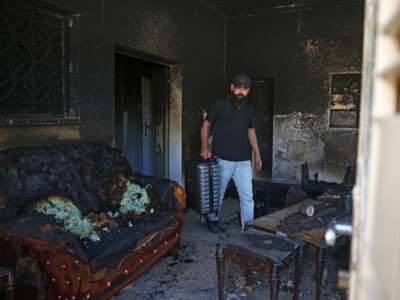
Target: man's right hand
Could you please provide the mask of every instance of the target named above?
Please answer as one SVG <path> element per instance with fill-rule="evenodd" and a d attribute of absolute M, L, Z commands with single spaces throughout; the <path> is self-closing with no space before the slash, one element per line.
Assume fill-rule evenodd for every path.
<path fill-rule="evenodd" d="M 212 154 L 207 148 L 206 150 L 202 150 L 200 154 L 200 155 L 204 160 L 208 160 L 208 159 L 212 158 L 213 155 Z"/>

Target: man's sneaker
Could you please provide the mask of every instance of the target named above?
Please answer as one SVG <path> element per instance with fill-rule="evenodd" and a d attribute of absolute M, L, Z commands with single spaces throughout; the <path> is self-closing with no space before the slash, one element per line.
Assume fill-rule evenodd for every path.
<path fill-rule="evenodd" d="M 214 233 L 218 233 L 225 232 L 225 229 L 221 227 L 218 221 L 211 221 L 207 219 L 207 227 L 210 232 Z"/>

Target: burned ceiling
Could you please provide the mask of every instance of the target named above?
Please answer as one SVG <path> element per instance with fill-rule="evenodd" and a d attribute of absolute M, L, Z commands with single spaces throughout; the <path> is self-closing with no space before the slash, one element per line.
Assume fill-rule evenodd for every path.
<path fill-rule="evenodd" d="M 318 7 L 335 7 L 343 5 L 349 5 L 349 3 L 353 3 L 357 5 L 362 4 L 365 0 L 292 0 L 246 0 L 248 1 L 240 0 L 206 0 L 210 3 L 215 6 L 220 10 L 223 11 L 228 18 L 237 17 L 241 17 L 259 15 L 268 14 L 274 12 L 289 12 L 303 10 L 307 10 Z"/>

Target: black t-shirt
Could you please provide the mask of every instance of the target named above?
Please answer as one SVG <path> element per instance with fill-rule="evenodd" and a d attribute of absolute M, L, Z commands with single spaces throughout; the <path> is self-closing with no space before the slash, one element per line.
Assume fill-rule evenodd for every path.
<path fill-rule="evenodd" d="M 248 103 L 244 105 L 242 105 L 240 109 L 232 103 L 229 97 L 219 100 L 210 107 L 206 119 L 213 124 L 213 154 L 222 159 L 232 161 L 240 161 L 251 160 L 251 148 L 248 137 L 248 128 L 254 128 L 254 123 L 253 119 L 254 111 L 253 106 Z"/>

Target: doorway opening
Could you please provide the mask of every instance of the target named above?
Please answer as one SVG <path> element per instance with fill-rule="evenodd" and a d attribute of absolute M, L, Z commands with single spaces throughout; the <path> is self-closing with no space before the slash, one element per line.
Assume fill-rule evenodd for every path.
<path fill-rule="evenodd" d="M 255 122 L 255 126 L 257 133 L 257 137 L 261 154 L 263 161 L 263 166 L 261 170 L 257 171 L 255 165 L 255 160 L 253 157 L 253 178 L 270 182 L 272 178 L 273 141 L 273 114 L 274 92 L 274 79 L 271 77 L 263 77 L 252 80 L 252 86 L 251 90 L 252 100 L 254 106 L 255 116 L 254 114 Z"/>
<path fill-rule="evenodd" d="M 133 170 L 147 176 L 168 177 L 167 162 L 168 151 L 167 124 L 168 120 L 169 70 L 168 66 L 147 61 L 136 58 L 123 54 L 117 52 L 115 59 L 115 138 L 115 146 L 121 150 L 128 160 Z"/>

